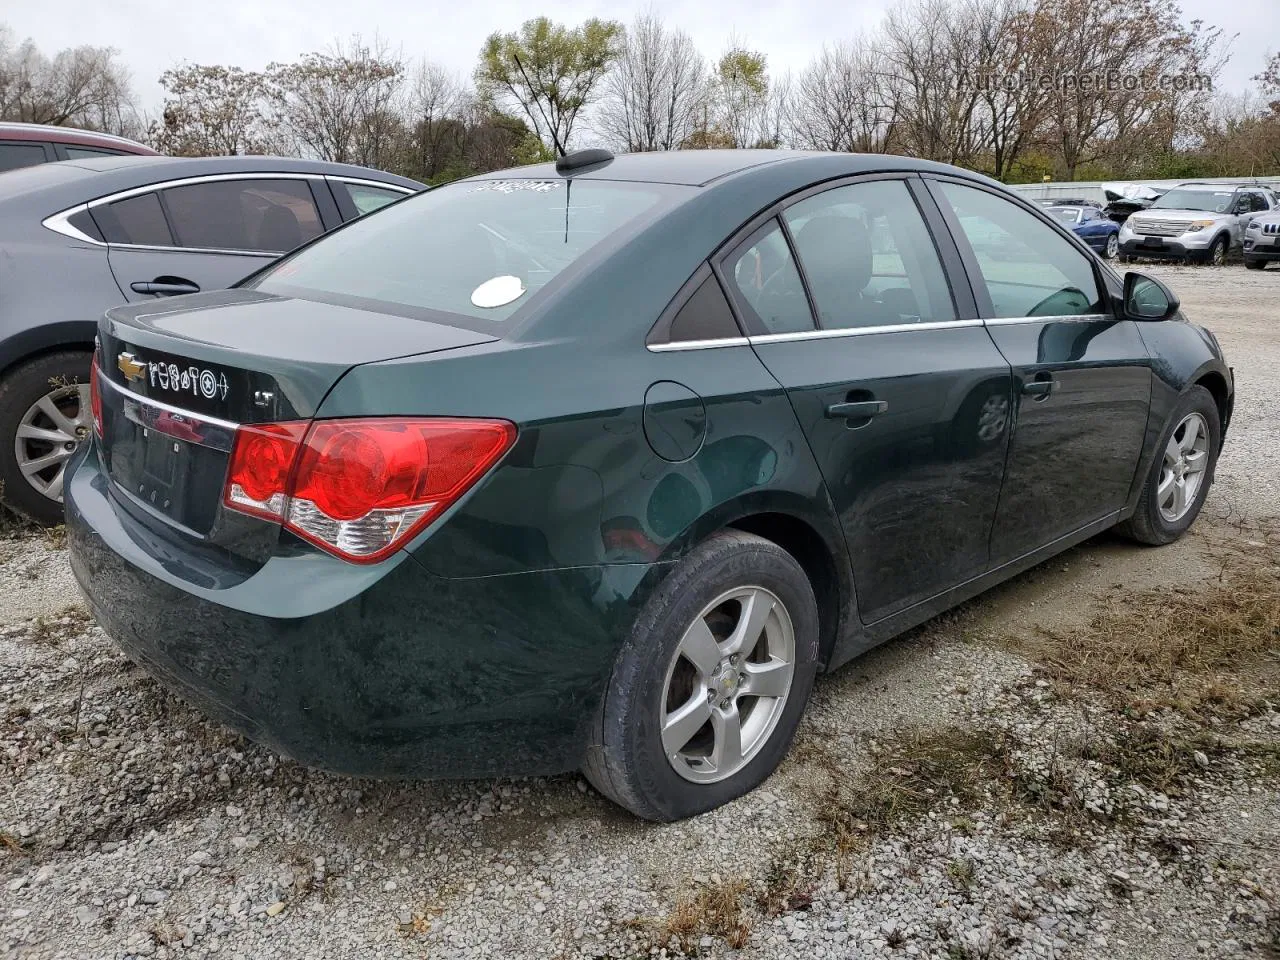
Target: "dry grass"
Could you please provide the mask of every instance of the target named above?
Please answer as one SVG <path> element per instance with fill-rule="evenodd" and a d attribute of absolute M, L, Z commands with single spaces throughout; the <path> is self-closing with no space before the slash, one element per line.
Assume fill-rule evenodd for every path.
<path fill-rule="evenodd" d="M 747 944 L 752 928 L 751 919 L 745 914 L 743 901 L 748 887 L 746 880 L 735 879 L 705 884 L 682 896 L 671 913 L 657 931 L 658 947 L 665 946 L 674 938 L 678 943 L 681 951 L 687 954 L 696 954 L 700 940 L 705 936 L 717 938 L 733 949 L 740 949 Z"/>
<path fill-rule="evenodd" d="M 1087 687 L 1104 694 L 1115 705 L 1140 712 L 1168 706 L 1192 716 L 1240 717 L 1264 709 L 1280 675 L 1280 525 L 1240 527 L 1230 539 L 1211 542 L 1210 554 L 1220 566 L 1219 577 L 1202 589 L 1180 588 L 1142 590 L 1112 595 L 1084 628 L 1067 634 L 1044 630 L 1029 638 L 1010 638 L 1009 644 L 1036 660 L 1061 691 Z"/>
<path fill-rule="evenodd" d="M 981 729 L 948 728 L 931 731 L 911 731 L 878 745 L 871 768 L 860 776 L 851 777 L 834 772 L 829 786 L 818 807 L 818 815 L 843 854 L 902 822 L 919 818 L 931 809 L 954 798 L 963 806 L 973 806 L 981 802 L 989 786 L 1000 781 L 1007 771 L 1007 746 L 1000 733 Z"/>

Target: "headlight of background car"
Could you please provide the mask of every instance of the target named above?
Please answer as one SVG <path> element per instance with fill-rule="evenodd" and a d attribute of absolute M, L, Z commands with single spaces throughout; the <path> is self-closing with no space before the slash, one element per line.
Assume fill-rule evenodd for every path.
<path fill-rule="evenodd" d="M 1187 231 L 1189 233 L 1199 232 L 1200 230 L 1214 226 L 1214 220 L 1198 220 L 1191 223 Z"/>
<path fill-rule="evenodd" d="M 1262 227 L 1258 222 L 1254 221 L 1250 221 L 1247 226 L 1247 230 L 1258 230 Z"/>

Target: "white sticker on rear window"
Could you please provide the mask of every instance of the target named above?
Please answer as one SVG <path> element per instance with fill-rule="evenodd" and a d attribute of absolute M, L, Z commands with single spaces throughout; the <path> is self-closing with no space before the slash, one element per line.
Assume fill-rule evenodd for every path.
<path fill-rule="evenodd" d="M 494 308 L 507 305 L 519 298 L 526 291 L 523 282 L 518 276 L 502 275 L 487 280 L 475 289 L 471 295 L 471 304 L 483 308 Z"/>
<path fill-rule="evenodd" d="M 498 192 L 506 194 L 510 194 L 522 191 L 541 192 L 550 192 L 556 189 L 562 184 L 558 181 L 510 180 L 495 180 L 491 181 L 483 181 L 474 185 L 471 192 Z"/>

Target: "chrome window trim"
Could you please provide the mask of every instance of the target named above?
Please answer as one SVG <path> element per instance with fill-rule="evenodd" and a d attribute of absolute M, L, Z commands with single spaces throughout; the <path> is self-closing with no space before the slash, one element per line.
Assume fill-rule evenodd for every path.
<path fill-rule="evenodd" d="M 892 324 L 862 327 L 817 329 L 813 330 L 749 336 L 747 340 L 753 345 L 770 343 L 873 335 L 919 331 L 932 331 L 957 328 L 983 327 L 982 319 L 957 319 L 955 320 Z"/>
<path fill-rule="evenodd" d="M 324 174 L 324 180 L 333 183 L 347 183 L 365 186 L 397 192 L 407 195 L 423 192 L 397 184 L 356 177 Z"/>
<path fill-rule="evenodd" d="M 700 340 L 676 341 L 653 344 L 647 344 L 646 348 L 651 352 L 673 352 L 677 351 L 713 349 L 727 347 L 746 346 L 750 344 L 749 338 L 740 336 L 738 337 L 731 337 Z"/>
<path fill-rule="evenodd" d="M 1079 315 L 1032 316 L 1014 317 L 988 318 L 983 321 L 986 325 L 1008 325 L 1051 322 L 1089 322 L 1112 321 L 1116 318 L 1108 314 L 1085 314 Z"/>
<path fill-rule="evenodd" d="M 137 394 L 116 383 L 101 373 L 98 378 L 99 384 L 108 386 L 123 397 L 123 411 L 126 417 L 138 425 L 181 441 L 229 453 L 232 448 L 239 424 L 203 414 L 195 413 L 167 403 Z M 148 417 L 143 411 L 163 412 L 179 416 L 192 426 L 213 428 L 214 432 L 204 438 L 204 442 L 192 440 L 189 436 L 183 436 L 173 433 L 158 425 L 153 417 Z M 131 411 L 131 405 L 138 410 Z"/>
<path fill-rule="evenodd" d="M 329 178 L 321 173 L 263 172 L 212 174 L 160 182 L 124 190 L 80 204 L 50 216 L 41 221 L 42 226 L 64 236 L 105 248 L 109 246 L 115 249 L 245 256 L 273 259 L 288 251 L 255 251 L 240 249 L 209 248 L 118 243 L 112 244 L 89 237 L 66 223 L 69 218 L 80 212 L 133 197 L 184 186 L 233 180 L 288 180 L 325 181 Z M 370 181 L 374 185 L 400 190 L 399 186 L 385 185 Z"/>

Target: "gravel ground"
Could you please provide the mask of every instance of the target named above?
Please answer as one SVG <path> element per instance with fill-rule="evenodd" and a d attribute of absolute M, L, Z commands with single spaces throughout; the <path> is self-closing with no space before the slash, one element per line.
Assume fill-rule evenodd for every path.
<path fill-rule="evenodd" d="M 1138 549 L 1106 534 L 821 680 L 792 756 L 761 791 L 696 820 L 663 827 L 636 822 L 599 798 L 578 778 L 389 785 L 311 773 L 208 723 L 123 658 L 83 611 L 59 547 L 42 537 L 0 542 L 0 767 L 11 788 L 0 792 L 0 955 L 35 958 L 464 958 L 701 956 L 820 957 L 1263 957 L 1280 948 L 1279 716 L 1273 698 L 1241 716 L 1196 727 L 1167 709 L 1140 720 L 1108 711 L 1096 699 L 1067 697 L 1000 637 L 1081 626 L 1105 595 L 1157 585 L 1197 589 L 1219 574 L 1221 544 L 1252 535 L 1233 525 L 1280 515 L 1280 428 L 1272 411 L 1280 390 L 1280 272 L 1252 273 L 1236 268 L 1151 270 L 1169 279 L 1192 317 L 1214 328 L 1236 368 L 1239 400 L 1217 484 L 1195 535 L 1160 551 Z M 1153 731 L 1156 742 L 1199 744 L 1167 790 L 1154 788 L 1109 756 Z M 880 823 L 868 815 L 864 786 L 883 778 L 913 785 Z M 1224 747 L 1227 736 L 1266 748 L 1257 756 Z M 930 749 L 939 768 L 916 766 Z"/>

